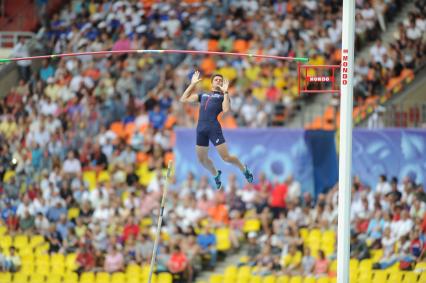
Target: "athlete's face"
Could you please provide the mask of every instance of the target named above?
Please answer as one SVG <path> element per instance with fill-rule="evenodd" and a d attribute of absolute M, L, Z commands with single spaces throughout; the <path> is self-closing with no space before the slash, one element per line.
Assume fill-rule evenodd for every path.
<path fill-rule="evenodd" d="M 223 84 L 223 78 L 219 76 L 215 76 L 212 81 L 212 89 L 215 90 L 220 90 L 220 88 Z"/>

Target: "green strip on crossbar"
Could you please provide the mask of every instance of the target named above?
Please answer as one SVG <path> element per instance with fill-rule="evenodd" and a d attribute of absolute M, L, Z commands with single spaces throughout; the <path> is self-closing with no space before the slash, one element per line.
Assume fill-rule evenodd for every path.
<path fill-rule="evenodd" d="M 307 63 L 309 60 L 309 58 L 300 57 L 297 57 L 293 59 L 298 62 Z"/>
<path fill-rule="evenodd" d="M 8 63 L 12 61 L 10 59 L 6 59 L 0 58 L 0 63 Z"/>

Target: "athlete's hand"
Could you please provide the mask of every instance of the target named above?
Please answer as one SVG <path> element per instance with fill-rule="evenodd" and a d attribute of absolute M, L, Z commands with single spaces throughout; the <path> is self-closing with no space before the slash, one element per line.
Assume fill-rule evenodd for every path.
<path fill-rule="evenodd" d="M 194 85 L 195 85 L 203 79 L 200 78 L 200 74 L 198 70 L 196 71 L 195 71 L 191 79 L 191 84 Z"/>
<path fill-rule="evenodd" d="M 230 82 L 226 79 L 224 79 L 221 87 L 219 87 L 222 92 L 224 93 L 228 91 L 229 83 Z"/>

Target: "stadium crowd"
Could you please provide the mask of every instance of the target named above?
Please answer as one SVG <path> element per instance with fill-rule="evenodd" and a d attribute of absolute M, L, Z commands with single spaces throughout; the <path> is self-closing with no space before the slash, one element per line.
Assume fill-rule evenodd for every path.
<path fill-rule="evenodd" d="M 80 56 L 66 59 L 44 60 L 36 73 L 26 61 L 18 64 L 21 80 L 0 103 L 0 197 L 1 225 L 7 227 L 8 234 L 43 235 L 48 243 L 47 253 L 77 253 L 78 273 L 89 271 L 124 271 L 129 264 L 148 264 L 152 249 L 152 234 L 162 188 L 161 170 L 173 145 L 173 125 L 193 126 L 196 120 L 194 107 L 183 108 L 176 99 L 182 92 L 194 68 L 200 68 L 206 77 L 217 69 L 233 81 L 233 108 L 235 124 L 252 127 L 264 127 L 270 124 L 275 104 L 282 102 L 291 113 L 297 94 L 296 70 L 290 63 L 234 58 L 189 57 L 172 55 L 123 55 L 104 57 Z M 41 45 L 54 53 L 130 49 L 210 49 L 304 57 L 312 57 L 311 64 L 336 63 L 340 61 L 341 7 L 339 1 L 290 1 L 284 2 L 230 1 L 223 5 L 218 1 L 192 4 L 182 1 L 146 4 L 123 1 L 73 1 L 57 15 L 39 33 Z M 213 191 L 206 177 L 199 179 L 190 174 L 184 184 L 173 184 L 163 234 L 165 244 L 160 248 L 158 271 L 183 272 L 190 279 L 203 268 L 214 268 L 218 259 L 216 228 L 230 227 L 232 248 L 239 249 L 246 233 L 249 244 L 248 264 L 255 266 L 259 274 L 291 272 L 320 275 L 329 274 L 331 261 L 335 253 L 334 238 L 329 240 L 326 251 L 320 252 L 316 243 L 307 246 L 301 229 L 332 229 L 336 223 L 336 188 L 314 200 L 309 194 L 301 195 L 300 185 L 290 178 L 283 184 L 272 184 L 262 177 L 255 186 L 236 184 L 234 179 L 229 180 L 225 193 Z M 371 249 L 383 248 L 384 253 L 378 262 L 379 267 L 390 265 L 405 255 L 410 263 L 422 258 L 424 248 L 418 248 L 425 234 L 424 201 L 417 201 L 424 191 L 421 186 L 406 181 L 398 186 L 383 185 L 373 190 L 355 182 L 352 222 L 355 258 L 371 257 Z M 359 12 L 357 16 L 365 20 L 366 28 L 356 33 L 368 40 L 376 26 L 386 29 L 386 20 L 396 13 L 401 3 L 396 1 L 357 1 Z M 424 32 L 424 13 L 411 15 L 407 25 L 403 25 L 398 36 L 407 37 L 406 45 L 393 47 L 420 51 L 424 44 L 418 37 L 418 28 Z M 14 247 L 0 251 L 1 269 L 18 271 L 22 260 Z M 93 186 L 83 177 L 88 170 L 98 176 L 108 170 L 108 177 Z M 142 185 L 138 180 L 146 178 L 138 172 L 140 164 L 146 164 L 155 176 Z M 261 221 L 261 228 L 257 231 L 243 231 L 244 224 L 248 218 Z M 130 133 L 123 134 L 110 127 L 116 121 L 133 126 Z M 24 56 L 28 53 L 23 38 L 14 51 L 15 56 Z M 423 58 L 414 55 L 408 63 Z M 396 243 L 398 247 L 396 254 L 392 249 Z M 139 160 L 140 153 L 148 158 Z"/>

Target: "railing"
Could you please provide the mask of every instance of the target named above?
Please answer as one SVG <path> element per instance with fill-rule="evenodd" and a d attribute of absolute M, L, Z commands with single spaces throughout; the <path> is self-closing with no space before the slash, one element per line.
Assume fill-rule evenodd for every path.
<path fill-rule="evenodd" d="M 393 103 L 389 104 L 385 107 L 380 106 L 375 109 L 377 110 L 372 110 L 369 116 L 361 123 L 356 127 L 367 128 L 426 128 L 426 103 L 404 102 L 402 103 Z"/>
<path fill-rule="evenodd" d="M 5 0 L 0 0 L 0 17 L 6 16 L 5 15 Z"/>
<path fill-rule="evenodd" d="M 0 48 L 12 48 L 18 43 L 19 39 L 19 38 L 24 37 L 28 39 L 31 41 L 35 38 L 35 34 L 31 32 L 0 32 Z"/>

